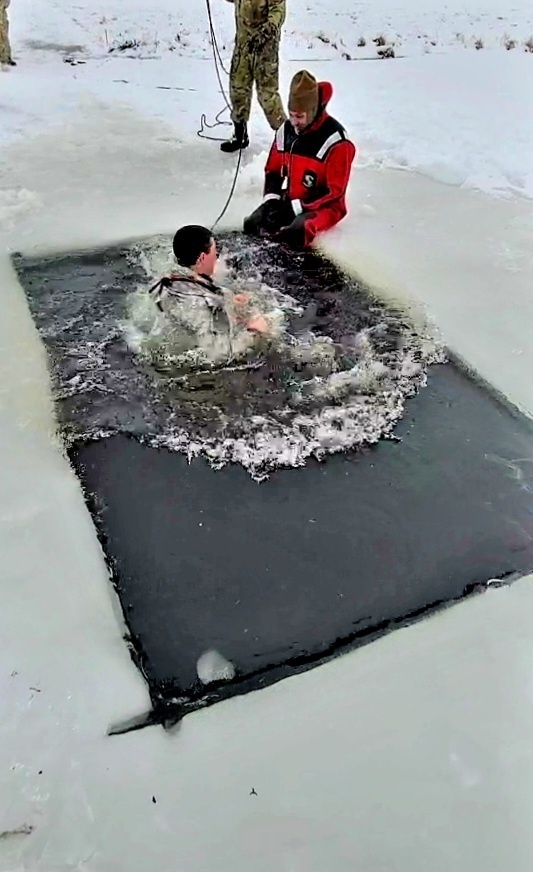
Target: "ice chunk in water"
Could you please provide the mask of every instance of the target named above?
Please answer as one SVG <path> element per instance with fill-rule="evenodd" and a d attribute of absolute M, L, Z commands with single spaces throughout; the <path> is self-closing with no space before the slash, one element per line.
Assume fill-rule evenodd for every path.
<path fill-rule="evenodd" d="M 236 670 L 233 664 L 225 658 L 217 650 L 211 649 L 203 653 L 197 661 L 197 675 L 201 682 L 205 685 L 216 681 L 231 680 L 235 677 Z"/>

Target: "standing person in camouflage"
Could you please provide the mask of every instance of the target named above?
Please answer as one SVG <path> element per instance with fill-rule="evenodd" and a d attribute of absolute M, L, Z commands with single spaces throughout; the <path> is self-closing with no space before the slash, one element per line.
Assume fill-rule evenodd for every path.
<path fill-rule="evenodd" d="M 9 24 L 7 14 L 7 9 L 11 0 L 0 0 L 0 65 L 14 66 L 16 65 L 12 58 L 9 40 Z"/>
<path fill-rule="evenodd" d="M 255 82 L 259 102 L 272 130 L 277 130 L 286 119 L 279 91 L 279 47 L 281 31 L 286 15 L 286 0 L 228 0 L 235 5 L 236 33 L 230 73 L 230 95 L 234 128 L 233 138 L 221 144 L 222 151 L 231 153 L 247 147 L 249 143 L 247 125 L 250 115 L 253 86 Z"/>

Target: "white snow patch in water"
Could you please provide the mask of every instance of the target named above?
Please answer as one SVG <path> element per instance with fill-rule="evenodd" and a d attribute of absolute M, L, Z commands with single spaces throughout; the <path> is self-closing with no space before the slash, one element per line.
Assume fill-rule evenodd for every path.
<path fill-rule="evenodd" d="M 234 664 L 224 657 L 221 653 L 214 649 L 209 649 L 200 656 L 197 662 L 197 674 L 200 681 L 205 685 L 219 681 L 230 681 L 235 677 L 236 671 Z"/>

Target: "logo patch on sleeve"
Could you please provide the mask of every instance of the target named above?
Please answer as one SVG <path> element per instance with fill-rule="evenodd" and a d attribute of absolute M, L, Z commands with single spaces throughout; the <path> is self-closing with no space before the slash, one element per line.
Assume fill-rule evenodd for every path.
<path fill-rule="evenodd" d="M 304 173 L 302 181 L 304 186 L 309 189 L 315 187 L 317 182 L 317 175 L 314 171 L 306 170 Z"/>

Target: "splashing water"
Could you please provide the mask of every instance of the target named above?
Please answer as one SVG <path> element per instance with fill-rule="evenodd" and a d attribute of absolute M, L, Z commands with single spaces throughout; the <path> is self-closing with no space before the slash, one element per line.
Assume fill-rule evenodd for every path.
<path fill-rule="evenodd" d="M 144 288 L 132 295 L 125 332 L 130 348 L 157 371 L 158 385 L 181 425 L 149 440 L 156 444 L 185 452 L 191 457 L 202 454 L 217 468 L 229 462 L 240 462 L 259 481 L 277 466 L 302 466 L 308 458 L 350 449 L 390 434 L 403 412 L 405 400 L 425 383 L 428 365 L 444 360 L 442 350 L 426 325 L 417 329 L 404 313 L 388 309 L 365 293 L 316 255 L 298 255 L 296 274 L 288 254 L 276 246 L 252 243 L 235 236 L 230 239 L 222 267 L 223 280 L 232 291 L 247 291 L 251 312 L 267 315 L 273 333 L 267 341 L 242 331 L 228 353 L 213 337 L 212 343 L 185 352 L 175 347 L 164 316 L 149 304 Z M 135 253 L 150 278 L 170 269 L 164 258 L 166 247 L 156 244 Z"/>
<path fill-rule="evenodd" d="M 151 445 L 185 453 L 189 458 L 202 455 L 217 469 L 231 462 L 242 464 L 258 482 L 276 468 L 303 466 L 307 460 L 373 443 L 391 434 L 403 414 L 406 400 L 424 386 L 430 364 L 444 361 L 443 350 L 426 323 L 417 323 L 402 310 L 381 301 L 319 254 L 293 254 L 274 244 L 247 240 L 234 233 L 219 239 L 224 248 L 218 284 L 224 284 L 230 316 L 234 291 L 247 292 L 249 313 L 263 313 L 271 325 L 271 336 L 258 338 L 245 329 L 231 329 L 231 336 L 204 334 L 201 342 L 182 342 L 146 292 L 156 279 L 173 270 L 168 238 L 128 248 L 38 265 L 26 279 L 32 312 L 49 351 L 63 436 L 67 442 L 103 438 L 122 431 Z"/>

